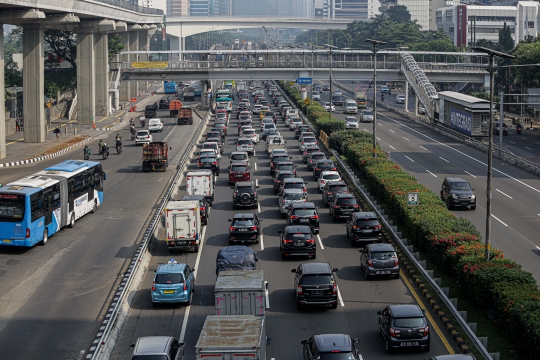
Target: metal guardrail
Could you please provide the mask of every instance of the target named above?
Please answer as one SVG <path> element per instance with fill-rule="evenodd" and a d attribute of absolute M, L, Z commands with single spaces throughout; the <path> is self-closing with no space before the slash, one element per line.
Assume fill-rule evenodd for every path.
<path fill-rule="evenodd" d="M 411 253 L 398 234 L 381 213 L 377 207 L 366 194 L 361 186 L 354 180 L 356 175 L 352 173 L 347 169 L 347 165 L 342 161 L 339 154 L 333 149 L 328 150 L 333 154 L 337 161 L 347 174 L 353 183 L 358 192 L 362 194 L 367 203 L 373 208 L 380 220 L 385 226 L 394 239 L 400 246 L 403 251 L 421 274 L 427 281 L 448 308 L 485 360 L 493 360 L 491 356 L 463 318 L 450 300 L 435 281 L 415 258 L 413 254 Z M 310 128 L 314 128 L 310 121 L 299 111 L 305 122 L 307 122 Z M 282 91 L 286 99 L 294 106 L 295 105 L 286 94 Z"/>
<path fill-rule="evenodd" d="M 149 225 L 145 231 L 141 242 L 120 284 L 112 302 L 102 326 L 86 358 L 96 360 L 102 356 L 108 339 L 115 325 L 122 304 L 129 294 L 129 289 L 135 275 L 139 267 L 140 261 L 148 247 L 153 234 L 160 221 L 161 214 L 165 206 L 169 200 L 179 179 L 183 174 L 183 172 L 190 161 L 192 151 L 199 141 L 200 135 L 211 115 L 209 111 L 204 118 L 195 110 L 193 111 L 202 119 L 195 133 L 183 154 L 176 169 L 176 173 L 172 175 L 169 181 L 170 186 L 161 200 L 158 208 L 153 215 Z"/>

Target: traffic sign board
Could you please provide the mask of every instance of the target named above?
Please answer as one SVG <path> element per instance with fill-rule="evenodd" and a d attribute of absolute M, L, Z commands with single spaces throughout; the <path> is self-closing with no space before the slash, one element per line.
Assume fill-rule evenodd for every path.
<path fill-rule="evenodd" d="M 419 194 L 416 192 L 411 192 L 409 193 L 408 194 L 408 199 L 407 204 L 410 206 L 415 206 L 419 205 Z"/>
<path fill-rule="evenodd" d="M 295 81 L 299 84 L 302 84 L 307 85 L 312 84 L 312 78 L 297 78 L 297 81 Z"/>
<path fill-rule="evenodd" d="M 310 99 L 306 98 L 305 100 L 304 98 L 304 102 L 307 106 L 310 102 Z"/>

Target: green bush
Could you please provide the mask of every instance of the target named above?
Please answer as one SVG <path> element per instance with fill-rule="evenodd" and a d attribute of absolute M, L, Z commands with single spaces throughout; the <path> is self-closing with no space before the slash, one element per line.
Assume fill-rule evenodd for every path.
<path fill-rule="evenodd" d="M 316 122 L 316 126 L 318 131 L 324 131 L 329 137 L 333 132 L 340 131 L 341 131 L 345 129 L 345 124 L 342 120 L 336 119 L 329 119 L 331 120 L 325 119 L 327 120 L 319 120 Z"/>
<path fill-rule="evenodd" d="M 509 309 L 509 318 L 507 322 L 502 324 L 507 330 L 507 332 L 510 336 L 515 347 L 519 352 L 521 354 L 528 359 L 540 359 L 540 302 L 536 300 L 530 300 Z"/>
<path fill-rule="evenodd" d="M 504 281 L 493 284 L 491 291 L 493 299 L 493 304 L 497 311 L 497 317 L 499 321 L 508 321 L 510 309 L 516 306 L 521 306 L 524 302 L 531 301 L 540 301 L 540 291 L 536 284 L 523 284 L 519 286 L 512 282 L 507 281 Z"/>

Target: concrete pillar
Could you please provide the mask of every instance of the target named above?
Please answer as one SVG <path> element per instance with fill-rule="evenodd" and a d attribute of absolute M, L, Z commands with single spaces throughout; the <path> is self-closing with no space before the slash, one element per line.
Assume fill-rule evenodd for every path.
<path fill-rule="evenodd" d="M 302 100 L 305 100 L 307 97 L 307 86 L 301 86 L 301 94 Z"/>
<path fill-rule="evenodd" d="M 418 97 L 416 94 L 415 98 L 414 103 L 415 101 L 415 116 L 418 116 L 419 103 L 418 102 Z"/>
<path fill-rule="evenodd" d="M 96 62 L 95 39 L 94 28 L 79 27 L 77 30 L 77 106 L 78 124 L 90 125 L 95 120 L 96 112 Z"/>
<path fill-rule="evenodd" d="M 23 25 L 23 80 L 24 102 L 23 106 L 24 126 L 24 141 L 31 143 L 39 143 L 45 141 L 45 124 L 44 101 L 44 28 L 37 24 Z"/>
<path fill-rule="evenodd" d="M 6 158 L 6 143 L 5 120 L 5 112 L 3 108 L 0 111 L 0 159 Z M 0 88 L 5 90 L 5 74 L 4 65 L 5 61 L 4 56 L 4 34 L 3 23 L 0 36 Z"/>
<path fill-rule="evenodd" d="M 408 92 L 409 84 L 407 79 L 405 82 L 405 110 L 406 112 L 410 111 L 408 109 L 409 91 Z"/>
<path fill-rule="evenodd" d="M 108 49 L 108 33 L 94 33 L 95 51 L 95 113 L 99 116 L 107 116 L 110 112 L 111 103 L 109 99 L 109 72 Z"/>
<path fill-rule="evenodd" d="M 120 101 L 130 101 L 130 91 L 129 82 L 121 79 L 119 86 L 119 97 Z M 122 43 L 124 46 L 124 50 L 127 51 L 129 50 L 129 32 L 121 32 L 120 35 L 122 39 Z M 126 62 L 130 61 L 128 55 L 119 55 L 119 62 Z"/>
<path fill-rule="evenodd" d="M 139 33 L 138 29 L 133 31 L 129 31 L 129 46 L 128 50 L 131 51 L 138 51 L 139 47 Z M 138 94 L 138 82 L 136 81 L 130 81 L 129 84 L 130 91 L 131 97 L 136 97 Z M 134 62 L 139 61 L 138 56 L 139 55 L 129 55 L 130 58 L 129 61 Z"/>
<path fill-rule="evenodd" d="M 150 47 L 149 31 L 146 29 L 142 29 L 144 30 L 139 31 L 139 44 L 138 46 L 140 51 L 149 51 Z M 148 88 L 148 84 L 150 84 L 146 81 L 140 81 L 139 84 L 139 89 L 142 90 L 147 90 Z M 139 57 L 139 61 L 145 62 L 148 61 L 148 55 L 146 54 L 141 54 Z"/>

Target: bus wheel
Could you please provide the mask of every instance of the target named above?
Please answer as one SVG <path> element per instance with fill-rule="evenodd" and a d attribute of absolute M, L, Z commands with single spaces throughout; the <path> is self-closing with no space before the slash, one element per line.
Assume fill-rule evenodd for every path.
<path fill-rule="evenodd" d="M 49 230 L 45 229 L 43 234 L 43 238 L 41 242 L 40 241 L 40 245 L 45 246 L 48 240 L 48 231 Z"/>
<path fill-rule="evenodd" d="M 97 210 L 97 202 L 95 199 L 94 202 L 92 210 L 91 211 L 93 215 Z"/>
<path fill-rule="evenodd" d="M 67 226 L 70 228 L 73 228 L 75 223 L 75 217 L 73 213 L 70 219 L 70 221 Z"/>

